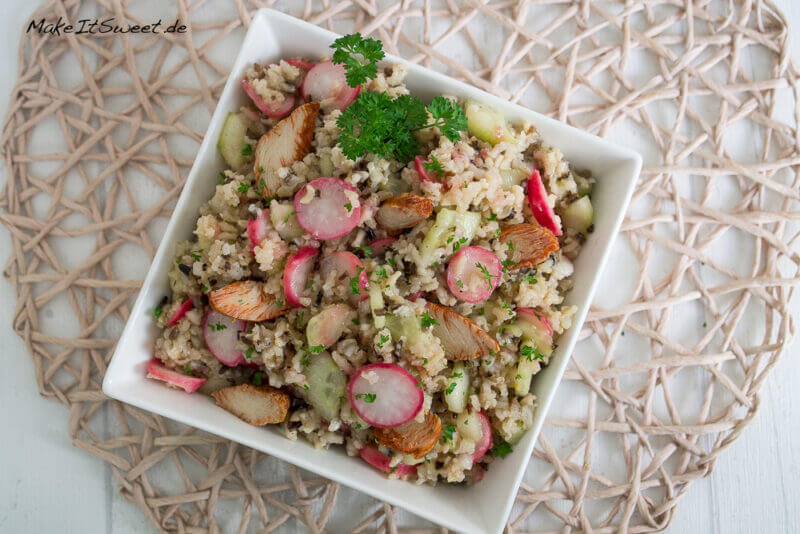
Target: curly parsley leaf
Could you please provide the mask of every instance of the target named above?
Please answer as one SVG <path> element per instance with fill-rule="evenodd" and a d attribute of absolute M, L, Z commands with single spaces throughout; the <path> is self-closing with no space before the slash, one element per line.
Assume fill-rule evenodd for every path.
<path fill-rule="evenodd" d="M 431 154 L 430 157 L 430 161 L 422 163 L 423 167 L 427 170 L 435 174 L 440 179 L 444 177 L 444 169 L 442 165 L 435 156 Z"/>
<path fill-rule="evenodd" d="M 502 458 L 504 458 L 513 451 L 512 447 L 508 442 L 504 441 L 492 447 L 491 451 L 493 455 Z"/>
<path fill-rule="evenodd" d="M 436 96 L 427 107 L 427 109 L 433 119 L 433 122 L 424 127 L 437 126 L 445 137 L 454 142 L 460 140 L 460 132 L 467 129 L 467 120 L 460 105 L 453 101 L 442 96 Z"/>
<path fill-rule="evenodd" d="M 335 50 L 332 57 L 334 63 L 341 64 L 345 67 L 347 84 L 351 87 L 356 87 L 377 75 L 377 63 L 385 56 L 381 41 L 371 38 L 363 38 L 360 33 L 346 35 L 334 41 L 331 47 Z"/>

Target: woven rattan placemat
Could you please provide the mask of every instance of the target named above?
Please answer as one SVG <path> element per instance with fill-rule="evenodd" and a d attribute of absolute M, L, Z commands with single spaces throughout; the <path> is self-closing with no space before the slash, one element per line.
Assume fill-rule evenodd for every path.
<path fill-rule="evenodd" d="M 739 436 L 758 410 L 760 388 L 795 331 L 787 306 L 798 281 L 799 140 L 797 71 L 788 58 L 786 22 L 769 1 L 648 0 L 643 2 L 470 0 L 379 2 L 372 0 L 264 3 L 342 33 L 356 29 L 382 39 L 389 50 L 585 129 L 628 144 L 643 153 L 646 163 L 620 239 L 594 308 L 539 442 L 510 520 L 508 531 L 649 531 L 664 528 L 691 481 L 709 474 L 718 455 Z M 147 35 L 22 35 L 18 76 L 1 135 L 7 175 L 0 218 L 11 234 L 13 251 L 4 271 L 18 291 L 14 327 L 27 343 L 40 391 L 70 408 L 66 428 L 74 445 L 108 462 L 124 497 L 138 505 L 156 528 L 171 532 L 296 531 L 303 522 L 312 532 L 437 530 L 409 515 L 243 447 L 107 399 L 99 388 L 111 351 L 198 146 L 252 12 L 262 4 L 247 0 L 157 2 L 108 0 L 54 0 L 35 13 L 34 21 L 115 16 L 115 23 L 186 22 L 186 33 Z"/>

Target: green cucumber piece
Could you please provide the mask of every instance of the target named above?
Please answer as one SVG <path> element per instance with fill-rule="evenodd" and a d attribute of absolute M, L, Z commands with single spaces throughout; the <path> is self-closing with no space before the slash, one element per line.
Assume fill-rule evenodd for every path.
<path fill-rule="evenodd" d="M 273 226 L 282 238 L 288 242 L 303 236 L 305 232 L 299 224 L 296 217 L 293 204 L 290 202 L 281 203 L 275 200 L 270 203 L 270 218 Z"/>
<path fill-rule="evenodd" d="M 467 118 L 468 130 L 476 137 L 493 145 L 503 141 L 513 141 L 513 134 L 510 130 L 504 116 L 490 107 L 474 100 L 468 100 L 465 107 L 465 114 Z"/>
<path fill-rule="evenodd" d="M 247 123 L 240 113 L 233 112 L 229 112 L 224 121 L 217 145 L 218 150 L 227 164 L 233 169 L 238 172 L 244 172 L 252 160 L 250 156 L 243 154 L 246 144 Z"/>
<path fill-rule="evenodd" d="M 420 253 L 425 263 L 430 263 L 435 250 L 445 245 L 447 239 L 452 233 L 455 227 L 458 239 L 466 238 L 466 241 L 459 243 L 460 249 L 468 246 L 475 234 L 481 222 L 481 217 L 479 213 L 469 212 L 458 212 L 454 210 L 443 208 L 438 213 L 434 224 L 427 232 L 420 247 Z"/>
<path fill-rule="evenodd" d="M 459 414 L 463 413 L 466 408 L 469 390 L 470 380 L 463 363 L 459 361 L 454 364 L 452 373 L 448 379 L 448 384 L 444 394 L 444 398 L 449 410 L 454 413 Z"/>
<path fill-rule="evenodd" d="M 562 220 L 565 226 L 574 230 L 579 233 L 586 234 L 593 221 L 593 208 L 589 196 L 584 196 L 570 203 L 562 214 Z"/>
<path fill-rule="evenodd" d="M 305 371 L 307 389 L 306 399 L 322 418 L 328 421 L 338 418 L 343 400 L 346 394 L 347 378 L 345 374 L 338 366 L 330 355 L 326 353 L 311 355 L 311 361 Z"/>

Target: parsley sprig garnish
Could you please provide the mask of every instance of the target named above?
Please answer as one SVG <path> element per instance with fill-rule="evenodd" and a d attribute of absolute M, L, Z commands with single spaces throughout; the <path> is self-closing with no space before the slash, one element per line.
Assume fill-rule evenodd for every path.
<path fill-rule="evenodd" d="M 353 161 L 369 153 L 406 162 L 413 158 L 419 152 L 419 144 L 414 135 L 415 131 L 435 126 L 449 139 L 454 142 L 460 140 L 460 132 L 467 129 L 467 120 L 460 105 L 442 96 L 436 96 L 427 107 L 415 96 L 403 95 L 393 98 L 385 93 L 362 91 L 354 102 L 347 107 L 337 120 L 337 124 L 340 129 L 339 143 L 345 156 Z M 377 75 L 377 62 L 384 57 L 381 42 L 355 33 L 336 40 L 332 46 L 335 50 L 332 60 L 345 66 L 347 84 L 354 87 Z"/>
<path fill-rule="evenodd" d="M 422 166 L 427 170 L 435 174 L 439 179 L 443 178 L 444 174 L 444 169 L 442 165 L 432 153 L 430 156 L 430 161 L 422 163 Z"/>
<path fill-rule="evenodd" d="M 381 41 L 370 38 L 362 38 L 361 33 L 347 34 L 334 41 L 331 46 L 335 51 L 332 57 L 333 62 L 343 64 L 346 71 L 346 79 L 349 86 L 355 87 L 371 78 L 377 76 L 377 62 L 384 58 L 384 53 Z"/>

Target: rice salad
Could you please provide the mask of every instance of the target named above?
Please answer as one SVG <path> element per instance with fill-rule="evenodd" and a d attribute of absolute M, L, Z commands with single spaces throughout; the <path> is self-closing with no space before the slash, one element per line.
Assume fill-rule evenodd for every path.
<path fill-rule="evenodd" d="M 273 425 L 292 440 L 305 439 L 319 449 L 341 444 L 349 456 L 358 456 L 389 476 L 424 483 L 477 483 L 492 462 L 507 455 L 532 424 L 536 403 L 530 381 L 548 362 L 560 334 L 570 327 L 576 308 L 562 304 L 571 286 L 572 262 L 592 228 L 591 175 L 577 171 L 527 123 L 515 124 L 482 103 L 441 96 L 425 106 L 404 87 L 405 66 L 384 64 L 380 42 L 353 34 L 335 41 L 331 60 L 288 59 L 247 69 L 241 85 L 251 102 L 227 117 L 217 146 L 229 169 L 219 174 L 214 196 L 201 208 L 192 239 L 179 243 L 169 275 L 170 293 L 153 313 L 161 329 L 147 375 L 190 393 L 212 395 L 220 406 L 253 425 Z"/>

